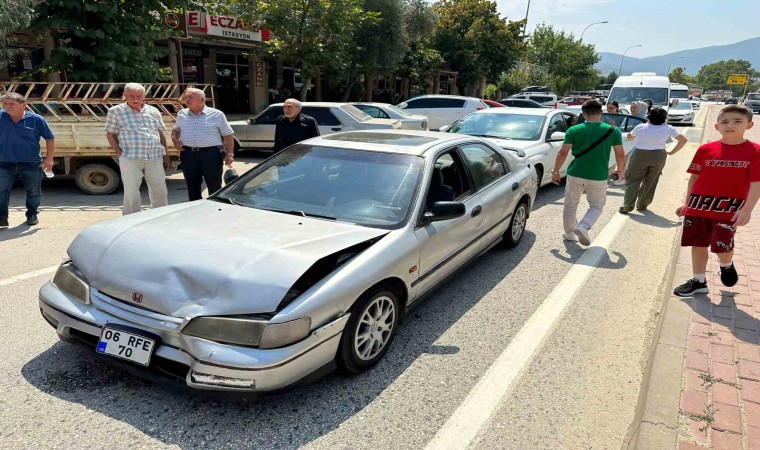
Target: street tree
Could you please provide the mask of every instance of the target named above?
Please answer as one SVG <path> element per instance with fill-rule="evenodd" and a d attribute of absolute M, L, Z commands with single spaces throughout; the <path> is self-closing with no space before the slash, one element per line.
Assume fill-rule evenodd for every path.
<path fill-rule="evenodd" d="M 760 77 L 760 73 L 753 68 L 750 61 L 731 59 L 729 60 L 724 60 L 702 66 L 699 71 L 696 77 L 696 81 L 702 86 L 709 90 L 718 89 L 730 89 L 736 87 L 727 84 L 728 76 L 736 74 L 744 74 L 748 75 L 752 78 Z"/>
<path fill-rule="evenodd" d="M 172 36 L 173 32 L 162 27 L 155 12 L 184 8 L 192 9 L 193 4 L 187 1 L 175 0 L 129 0 L 88 2 L 79 0 L 48 0 L 37 5 L 35 9 L 36 17 L 31 27 L 37 31 L 52 30 L 53 38 L 64 43 L 53 50 L 49 58 L 38 68 L 39 72 L 65 72 L 67 79 L 74 81 L 129 81 L 150 82 L 167 80 L 170 76 L 159 69 L 158 60 L 169 54 L 168 49 L 155 45 L 156 41 Z"/>
<path fill-rule="evenodd" d="M 696 83 L 695 77 L 689 76 L 685 71 L 685 67 L 675 67 L 668 75 L 668 79 L 669 77 L 671 83 L 677 83 L 687 85 L 692 85 Z"/>
<path fill-rule="evenodd" d="M 357 28 L 367 21 L 376 19 L 378 15 L 364 10 L 364 0 L 232 0 L 218 4 L 222 11 L 229 11 L 242 18 L 248 23 L 265 23 L 271 34 L 268 51 L 283 61 L 291 64 L 299 70 L 305 82 L 300 93 L 300 98 L 305 99 L 308 89 L 313 85 L 312 80 L 326 71 L 332 71 L 340 73 L 347 71 L 350 67 L 354 53 L 354 34 Z M 317 86 L 318 92 L 322 86 Z"/>
<path fill-rule="evenodd" d="M 530 62 L 545 67 L 550 77 L 550 83 L 558 94 L 564 94 L 573 86 L 579 89 L 589 89 L 594 88 L 598 80 L 598 72 L 594 66 L 600 59 L 593 45 L 584 44 L 571 33 L 555 30 L 552 25 L 540 24 L 535 29 L 529 40 L 528 50 Z"/>
<path fill-rule="evenodd" d="M 37 1 L 35 0 L 0 0 L 0 11 L 3 11 L 0 15 L 0 68 L 4 67 L 8 62 L 18 51 L 10 46 L 14 43 L 10 33 L 28 28 L 33 18 L 33 8 Z"/>
<path fill-rule="evenodd" d="M 613 71 L 611 72 L 605 76 L 600 84 L 607 85 L 613 85 L 619 76 L 618 72 Z"/>
<path fill-rule="evenodd" d="M 523 54 L 524 46 L 522 36 L 523 21 L 512 22 L 498 15 L 496 2 L 485 0 L 440 0 L 434 5 L 439 16 L 434 35 L 433 44 L 453 70 L 458 71 L 457 84 L 460 94 L 468 95 L 472 93 L 473 87 L 484 85 L 486 79 L 497 80 L 502 73 L 512 68 Z"/>
<path fill-rule="evenodd" d="M 403 59 L 398 65 L 397 74 L 409 80 L 409 87 L 417 85 L 424 93 L 431 87 L 432 81 L 439 68 L 444 62 L 443 58 L 438 50 L 432 48 L 431 39 L 436 26 L 437 16 L 432 5 L 425 0 L 406 0 L 404 11 L 404 33 L 406 37 L 407 47 Z M 400 95 L 404 97 L 409 95 L 408 88 Z"/>

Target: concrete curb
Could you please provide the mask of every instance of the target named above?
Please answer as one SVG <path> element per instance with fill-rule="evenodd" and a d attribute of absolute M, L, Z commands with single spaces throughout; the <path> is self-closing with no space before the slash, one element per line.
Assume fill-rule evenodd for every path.
<path fill-rule="evenodd" d="M 679 423 L 681 387 L 689 323 L 690 306 L 671 293 L 674 279 L 688 278 L 692 275 L 690 256 L 688 252 L 682 252 L 677 243 L 680 239 L 682 229 L 680 227 L 675 237 L 677 242 L 663 289 L 661 289 L 662 305 L 655 330 L 649 357 L 647 361 L 628 443 L 622 447 L 629 450 L 638 449 L 662 449 L 675 448 L 677 444 Z M 705 134 L 706 108 L 700 111 L 702 127 L 698 144 L 702 143 Z"/>

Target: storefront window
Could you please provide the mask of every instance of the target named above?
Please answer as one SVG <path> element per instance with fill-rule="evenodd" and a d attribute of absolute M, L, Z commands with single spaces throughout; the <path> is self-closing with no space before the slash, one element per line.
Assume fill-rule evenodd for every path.
<path fill-rule="evenodd" d="M 246 113 L 250 111 L 249 86 L 250 79 L 248 59 L 246 55 L 222 53 L 216 53 L 217 62 L 216 71 L 217 76 L 216 85 L 216 94 L 218 101 L 217 103 L 219 108 L 226 113 Z"/>

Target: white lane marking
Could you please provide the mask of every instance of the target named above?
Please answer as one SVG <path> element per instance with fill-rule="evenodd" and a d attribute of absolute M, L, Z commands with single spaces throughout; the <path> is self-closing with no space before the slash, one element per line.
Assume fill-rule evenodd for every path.
<path fill-rule="evenodd" d="M 49 267 L 26 273 L 0 280 L 0 286 L 5 286 L 9 285 L 28 279 L 37 277 L 43 275 L 49 274 L 55 272 L 59 265 Z"/>
<path fill-rule="evenodd" d="M 616 213 L 586 251 L 523 326 L 508 346 L 499 356 L 474 387 L 462 403 L 427 445 L 426 450 L 451 449 L 465 449 L 470 445 L 495 411 L 501 399 L 511 392 L 513 386 L 528 366 L 566 307 L 570 303 L 607 251 L 609 246 L 625 224 L 627 216 Z"/>

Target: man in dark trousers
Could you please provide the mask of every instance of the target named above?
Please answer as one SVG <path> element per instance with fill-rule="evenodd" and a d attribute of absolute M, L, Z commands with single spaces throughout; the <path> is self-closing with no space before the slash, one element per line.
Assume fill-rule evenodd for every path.
<path fill-rule="evenodd" d="M 275 131 L 274 144 L 274 151 L 278 152 L 292 145 L 310 138 L 315 137 L 320 135 L 319 129 L 315 119 L 307 115 L 301 114 L 302 107 L 301 102 L 292 98 L 288 98 L 284 103 L 283 109 L 284 115 L 277 120 Z"/>

